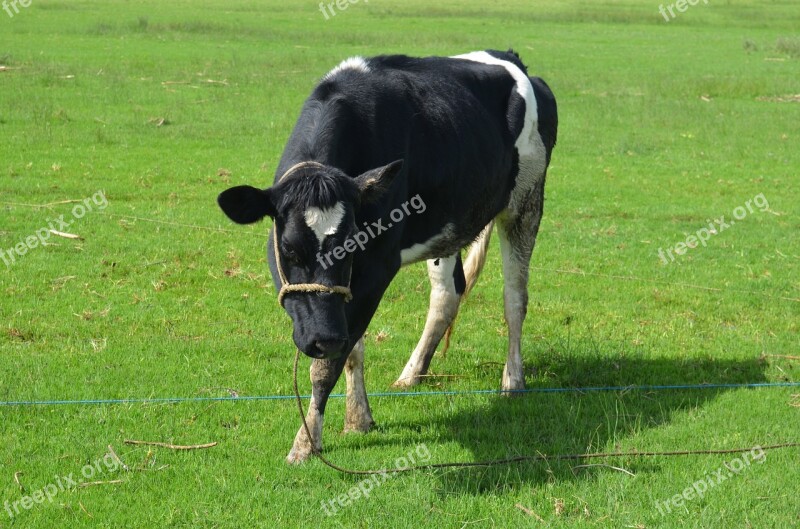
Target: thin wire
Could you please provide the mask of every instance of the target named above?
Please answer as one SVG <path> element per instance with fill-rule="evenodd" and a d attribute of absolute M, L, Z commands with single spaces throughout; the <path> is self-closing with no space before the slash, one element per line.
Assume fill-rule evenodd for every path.
<path fill-rule="evenodd" d="M 282 400 L 295 397 L 303 425 L 313 452 L 324 464 L 337 471 L 349 474 L 366 475 L 406 472 L 429 469 L 464 467 L 493 466 L 528 461 L 565 460 L 617 457 L 643 457 L 743 453 L 758 448 L 764 451 L 775 449 L 800 446 L 800 443 L 792 442 L 759 447 L 716 450 L 692 450 L 657 452 L 640 452 L 568 454 L 523 456 L 489 461 L 431 464 L 376 470 L 355 470 L 341 467 L 329 461 L 314 447 L 310 430 L 305 418 L 302 401 L 304 397 L 300 395 L 297 382 L 297 372 L 300 353 L 298 349 L 295 354 L 293 377 L 294 396 L 227 397 L 167 398 L 145 399 L 102 399 L 74 401 L 16 401 L 0 402 L 0 406 L 20 406 L 74 404 L 127 404 L 141 402 L 148 403 L 255 400 Z M 800 387 L 800 383 L 749 383 L 745 384 L 722 384 L 655 386 L 631 386 L 576 388 L 541 388 L 514 391 L 519 393 L 540 392 L 567 392 L 655 390 L 672 389 L 752 388 L 763 387 Z M 731 291 L 796 302 L 800 299 L 741 289 L 725 289 L 653 279 L 578 271 L 532 267 L 537 270 L 555 273 L 602 277 L 614 279 L 655 283 L 686 288 L 720 292 Z M 236 230 L 145 218 L 136 216 L 104 213 L 110 217 L 123 218 L 174 226 L 228 233 L 240 233 Z M 474 390 L 462 392 L 452 391 L 372 394 L 372 396 L 402 396 L 483 394 L 500 392 L 493 390 Z M 41 208 L 69 202 L 63 201 L 40 205 L 2 202 L 9 205 Z M 343 395 L 330 395 L 337 398 Z"/>
<path fill-rule="evenodd" d="M 716 292 L 735 292 L 794 302 L 800 302 L 800 298 L 796 298 L 743 289 L 711 287 L 686 283 L 672 282 L 660 279 L 646 278 L 589 272 L 578 270 L 553 269 L 535 266 L 530 266 L 531 269 L 550 273 L 589 276 L 628 281 L 646 282 L 671 286 Z M 211 231 L 216 232 L 242 234 L 240 229 L 235 230 L 218 227 L 214 227 L 154 219 L 129 215 L 116 214 L 101 212 L 109 217 L 125 218 L 159 224 Z M 41 204 L 31 204 L 8 202 L 0 202 L 2 204 L 20 207 L 47 208 L 56 205 L 77 202 L 73 200 Z M 292 166 L 287 173 L 296 168 Z M 263 239 L 263 234 L 256 234 Z"/>
<path fill-rule="evenodd" d="M 447 468 L 488 467 L 524 462 L 533 462 L 557 460 L 573 460 L 618 457 L 650 457 L 741 453 L 759 449 L 763 451 L 800 446 L 798 442 L 790 442 L 756 447 L 710 450 L 706 449 L 692 450 L 638 452 L 640 451 L 549 455 L 540 454 L 474 462 L 453 462 L 429 464 L 374 470 L 360 470 L 343 467 L 331 462 L 315 447 L 309 427 L 307 423 L 298 386 L 298 368 L 300 353 L 298 348 L 295 353 L 293 368 L 293 387 L 296 401 L 303 427 L 307 436 L 311 451 L 323 464 L 339 472 L 354 475 L 380 475 Z"/>
<path fill-rule="evenodd" d="M 420 397 L 486 395 L 513 393 L 525 394 L 530 393 L 572 393 L 649 391 L 731 389 L 747 389 L 793 387 L 800 387 L 800 382 L 768 382 L 766 383 L 730 383 L 708 384 L 650 385 L 644 385 L 548 388 L 531 388 L 510 391 L 494 390 L 466 390 L 391 392 L 377 392 L 368 394 L 368 398 L 393 397 Z M 100 399 L 8 401 L 0 401 L 0 407 L 14 407 L 60 405 L 104 405 L 127 404 L 173 404 L 203 402 L 271 401 L 296 399 L 295 395 L 265 395 L 260 396 L 196 397 L 164 397 L 142 398 Z M 344 398 L 347 394 L 331 394 L 329 398 Z M 309 399 L 311 395 L 300 395 L 304 399 Z"/>
<path fill-rule="evenodd" d="M 644 282 L 648 282 L 657 284 L 717 292 L 735 292 L 796 302 L 800 302 L 800 298 L 795 298 L 755 291 L 742 289 L 710 287 L 688 283 L 672 282 L 660 279 L 644 278 L 633 276 L 628 276 L 588 272 L 577 270 L 551 269 L 541 267 L 531 266 L 531 270 L 537 270 L 554 273 L 609 278 L 609 279 Z"/>
<path fill-rule="evenodd" d="M 189 228 L 217 232 L 232 233 L 241 235 L 241 230 L 225 229 L 227 228 L 204 226 L 178 222 L 152 219 L 131 215 L 117 214 L 102 212 L 106 216 L 125 219 L 129 219 L 159 224 Z"/>
<path fill-rule="evenodd" d="M 484 395 L 514 393 L 524 394 L 531 393 L 573 393 L 650 391 L 728 389 L 747 389 L 793 387 L 800 387 L 800 382 L 767 382 L 765 383 L 729 383 L 707 384 L 643 385 L 614 386 L 529 388 L 520 390 L 505 391 L 499 390 L 460 390 L 396 392 L 377 392 L 368 394 L 368 398 L 393 397 L 421 397 Z M 296 399 L 295 395 L 264 395 L 259 396 L 197 397 L 164 397 L 142 398 L 100 399 L 8 401 L 0 401 L 0 407 L 14 407 L 60 405 L 91 405 L 188 403 L 203 402 L 268 401 L 275 401 Z M 344 398 L 347 394 L 331 394 L 329 398 Z M 302 399 L 309 399 L 311 395 L 303 395 Z"/>

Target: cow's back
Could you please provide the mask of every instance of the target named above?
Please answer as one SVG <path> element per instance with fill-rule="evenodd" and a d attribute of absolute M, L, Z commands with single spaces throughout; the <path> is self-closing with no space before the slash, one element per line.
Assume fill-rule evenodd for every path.
<path fill-rule="evenodd" d="M 523 78 L 533 92 L 524 66 L 515 54 L 503 52 L 475 52 L 489 56 L 488 62 L 474 60 L 475 56 L 414 58 L 398 55 L 348 59 L 324 77 L 306 102 L 277 172 L 303 159 L 316 159 L 335 166 L 354 176 L 397 159 L 405 159 L 405 177 L 397 192 L 401 201 L 417 195 L 437 208 L 430 208 L 422 218 L 408 217 L 404 223 L 401 246 L 405 248 L 441 237 L 431 248 L 432 253 L 450 253 L 472 241 L 484 226 L 508 205 L 515 183 L 519 159 L 518 138 L 537 128 L 535 102 L 520 96 L 519 79 Z"/>

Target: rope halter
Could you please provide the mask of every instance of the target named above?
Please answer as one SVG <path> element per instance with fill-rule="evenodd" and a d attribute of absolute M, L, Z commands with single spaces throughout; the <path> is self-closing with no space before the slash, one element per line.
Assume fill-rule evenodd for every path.
<path fill-rule="evenodd" d="M 351 301 L 353 296 L 348 282 L 348 286 L 329 286 L 316 283 L 300 283 L 290 284 L 281 264 L 279 249 L 277 227 L 276 225 L 273 235 L 273 242 L 276 264 L 281 283 L 281 287 L 278 296 L 279 305 L 283 306 L 283 302 L 286 295 L 293 292 L 312 293 L 326 293 L 339 294 L 344 296 L 345 303 Z M 279 181 L 298 170 L 310 167 L 317 168 L 324 168 L 324 165 L 313 161 L 305 161 L 294 165 L 287 170 L 279 179 Z"/>

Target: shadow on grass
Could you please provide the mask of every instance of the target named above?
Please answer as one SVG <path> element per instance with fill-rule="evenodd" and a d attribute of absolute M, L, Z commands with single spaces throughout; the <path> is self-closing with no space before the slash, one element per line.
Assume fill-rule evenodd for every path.
<path fill-rule="evenodd" d="M 427 443 L 434 455 L 431 464 L 454 460 L 483 461 L 538 454 L 566 454 L 636 449 L 626 439 L 670 422 L 674 413 L 705 406 L 728 388 L 678 390 L 637 390 L 563 393 L 526 393 L 519 397 L 506 397 L 498 395 L 433 397 L 463 400 L 455 405 L 446 405 L 442 402 L 426 402 L 420 405 L 426 414 L 414 419 L 393 420 L 387 416 L 380 417 L 377 431 L 360 441 L 361 447 L 412 448 L 408 443 Z M 765 365 L 757 359 L 748 360 L 611 358 L 599 355 L 581 358 L 571 356 L 541 358 L 526 367 L 540 374 L 527 384 L 529 388 L 631 386 L 758 383 L 766 382 Z M 572 469 L 577 465 L 592 463 L 622 464 L 637 473 L 660 468 L 659 460 L 636 458 L 609 460 L 582 460 L 516 463 L 489 467 L 457 468 L 438 471 L 441 484 L 440 493 L 492 494 L 526 484 L 592 478 L 597 472 L 590 469 Z M 470 452 L 472 457 L 455 456 L 446 458 L 447 449 L 434 448 L 455 445 Z M 701 438 L 693 446 L 684 448 L 705 447 Z M 417 441 L 409 440 L 408 433 Z"/>
<path fill-rule="evenodd" d="M 702 406 L 727 390 L 726 388 L 689 390 L 643 390 L 573 393 L 528 393 L 521 397 L 492 397 L 488 404 L 447 415 L 439 413 L 434 422 L 440 427 L 440 441 L 453 441 L 472 452 L 472 461 L 501 459 L 520 455 L 585 453 L 632 449 L 629 443 L 618 443 L 626 438 L 670 422 L 673 413 Z M 611 359 L 607 358 L 574 358 L 555 364 L 536 366 L 555 374 L 562 387 L 581 387 L 698 384 L 728 384 L 765 382 L 764 365 L 756 359 L 742 360 Z M 443 492 L 463 492 L 477 494 L 492 492 L 524 483 L 590 478 L 594 473 L 585 469 L 573 470 L 576 465 L 591 463 L 619 464 L 622 459 L 536 462 L 455 470 L 442 473 Z M 628 458 L 627 466 L 642 472 L 658 464 L 648 459 Z M 697 439 L 696 448 L 704 447 L 703 439 Z M 529 387 L 554 387 L 540 383 Z"/>

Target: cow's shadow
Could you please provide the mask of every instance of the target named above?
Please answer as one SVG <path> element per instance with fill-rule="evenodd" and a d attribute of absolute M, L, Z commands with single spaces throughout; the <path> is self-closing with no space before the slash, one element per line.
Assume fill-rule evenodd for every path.
<path fill-rule="evenodd" d="M 420 432 L 419 442 L 430 443 L 433 463 L 449 454 L 441 446 L 455 446 L 447 460 L 485 461 L 537 454 L 568 454 L 633 449 L 630 439 L 638 434 L 671 422 L 675 413 L 702 406 L 730 388 L 672 390 L 628 390 L 550 393 L 535 392 L 512 398 L 494 395 L 477 398 L 465 396 L 475 404 L 460 404 L 456 413 L 444 405 L 412 423 L 387 419 L 378 430 L 393 432 L 407 428 Z M 575 387 L 717 384 L 734 384 L 766 381 L 765 366 L 760 360 L 670 359 L 648 359 L 624 358 L 611 360 L 607 357 L 573 358 L 556 360 L 541 360 L 526 365 L 526 369 L 546 370 L 554 380 L 551 384 L 544 381 L 528 387 Z M 579 460 L 517 463 L 510 465 L 448 469 L 440 472 L 443 494 L 457 493 L 480 494 L 527 483 L 590 478 L 596 469 L 576 466 L 588 463 L 620 464 L 619 460 Z M 659 466 L 658 459 L 628 458 L 622 462 L 637 473 Z M 372 444 L 386 445 L 375 437 L 369 436 Z"/>

